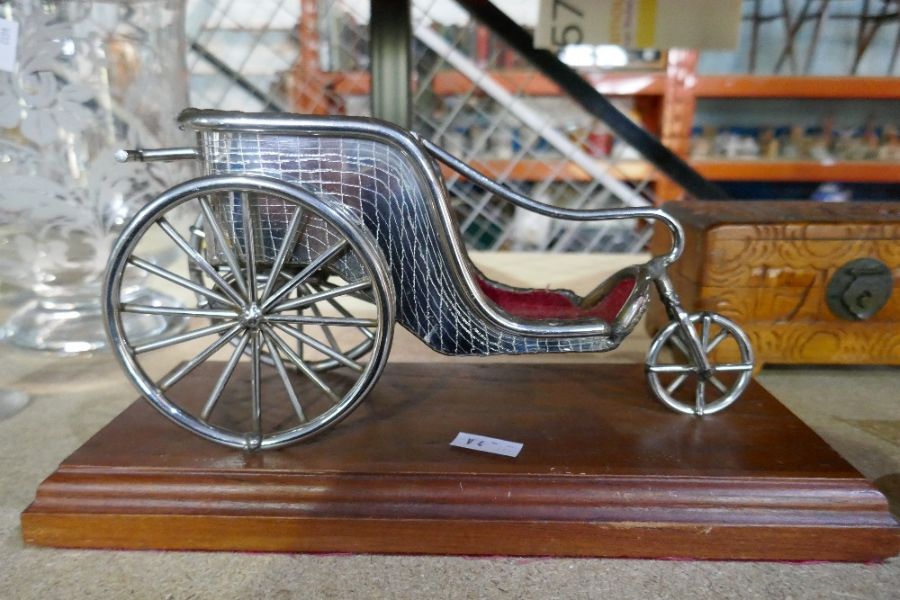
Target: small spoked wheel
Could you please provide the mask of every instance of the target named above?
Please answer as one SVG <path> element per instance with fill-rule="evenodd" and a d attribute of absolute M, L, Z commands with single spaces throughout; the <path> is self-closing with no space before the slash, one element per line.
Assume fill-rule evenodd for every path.
<path fill-rule="evenodd" d="M 107 329 L 115 354 L 134 383 L 157 409 L 180 425 L 214 442 L 247 450 L 277 448 L 309 437 L 335 424 L 352 411 L 372 387 L 384 368 L 392 336 L 395 311 L 395 294 L 389 271 L 375 240 L 347 208 L 278 180 L 253 176 L 212 176 L 195 179 L 170 189 L 140 211 L 126 227 L 112 252 L 104 289 Z M 132 342 L 122 324 L 125 312 L 131 317 L 164 315 L 191 318 L 187 332 L 148 342 Z M 185 307 L 128 304 L 127 289 L 142 278 L 145 285 L 163 286 L 185 302 Z M 157 255 L 161 245 L 175 247 L 188 261 L 173 266 L 157 264 L 143 257 Z M 179 230 L 172 215 L 188 211 L 198 216 L 194 226 Z"/>
<path fill-rule="evenodd" d="M 671 409 L 681 413 L 701 416 L 711 414 L 725 409 L 737 400 L 750 382 L 753 368 L 753 356 L 751 346 L 744 332 L 732 321 L 716 313 L 702 312 L 689 315 L 689 319 L 697 334 L 702 350 L 709 362 L 709 371 L 704 371 L 691 356 L 689 334 L 683 330 L 681 324 L 675 321 L 671 322 L 656 335 L 647 354 L 646 372 L 649 385 L 658 399 Z"/>

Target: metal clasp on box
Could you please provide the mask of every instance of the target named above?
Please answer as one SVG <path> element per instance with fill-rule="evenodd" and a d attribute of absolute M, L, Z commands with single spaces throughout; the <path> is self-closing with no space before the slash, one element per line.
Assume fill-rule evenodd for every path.
<path fill-rule="evenodd" d="M 890 268 L 879 260 L 872 258 L 859 258 L 848 262 L 835 271 L 826 287 L 826 303 L 831 312 L 842 319 L 861 321 L 869 319 L 879 312 L 887 303 L 893 291 L 893 276 Z"/>

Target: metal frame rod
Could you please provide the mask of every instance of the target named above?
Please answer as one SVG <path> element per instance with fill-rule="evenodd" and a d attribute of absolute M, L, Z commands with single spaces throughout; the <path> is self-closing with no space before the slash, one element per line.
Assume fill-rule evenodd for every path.
<path fill-rule="evenodd" d="M 114 157 L 116 161 L 121 163 L 130 162 L 142 162 L 169 161 L 191 159 L 200 159 L 200 150 L 192 147 L 177 147 L 179 148 L 135 149 L 120 149 L 115 152 Z"/>
<path fill-rule="evenodd" d="M 602 121 L 624 141 L 637 150 L 667 176 L 693 196 L 700 199 L 727 199 L 727 195 L 721 188 L 705 178 L 657 139 L 627 117 L 574 70 L 549 51 L 535 48 L 531 35 L 488 0 L 458 0 L 459 4 L 504 40 L 543 74 L 557 84 L 575 101 L 591 114 Z"/>

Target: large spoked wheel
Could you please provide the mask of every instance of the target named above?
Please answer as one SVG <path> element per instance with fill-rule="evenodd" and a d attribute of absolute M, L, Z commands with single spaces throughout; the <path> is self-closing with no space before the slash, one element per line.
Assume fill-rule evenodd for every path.
<path fill-rule="evenodd" d="M 247 450 L 277 448 L 308 437 L 337 423 L 353 410 L 374 384 L 385 365 L 393 333 L 395 294 L 389 271 L 376 242 L 347 209 L 273 178 L 240 176 L 213 176 L 195 179 L 172 188 L 141 210 L 124 230 L 112 252 L 104 288 L 104 304 L 108 332 L 114 352 L 132 381 L 155 407 L 178 424 L 214 442 Z M 124 312 L 132 316 L 172 315 L 192 318 L 187 332 L 147 343 L 133 344 L 122 324 Z M 185 299 L 186 307 L 133 305 L 122 300 L 132 270 L 151 274 L 154 281 L 171 287 Z M 142 258 L 145 249 L 158 249 L 162 243 L 174 246 L 187 257 L 188 270 L 183 276 Z M 208 247 L 197 247 L 197 230 L 179 232 L 167 217 L 174 210 L 192 209 L 203 218 L 202 234 Z M 186 377 L 205 363 L 205 377 Z M 176 363 L 161 370 L 166 358 Z"/>
<path fill-rule="evenodd" d="M 716 313 L 702 312 L 689 315 L 690 322 L 695 329 L 703 351 L 710 363 L 710 371 L 704 372 L 694 361 L 689 350 L 689 337 L 678 322 L 672 321 L 656 335 L 648 352 L 646 372 L 649 385 L 658 399 L 671 409 L 681 413 L 701 416 L 718 412 L 725 409 L 737 400 L 750 382 L 753 368 L 753 356 L 750 343 L 743 331 L 732 321 Z"/>

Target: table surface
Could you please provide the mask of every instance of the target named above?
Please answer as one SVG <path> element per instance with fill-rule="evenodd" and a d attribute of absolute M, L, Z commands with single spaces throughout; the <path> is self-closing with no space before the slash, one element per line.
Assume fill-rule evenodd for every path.
<path fill-rule="evenodd" d="M 25 547 L 20 539 L 19 514 L 32 501 L 36 487 L 62 460 L 135 399 L 136 393 L 110 355 L 63 358 L 1 346 L 3 367 L 0 371 L 0 385 L 25 390 L 34 398 L 24 410 L 0 424 L 0 598 L 21 598 L 179 598 L 406 597 L 601 597 L 610 593 L 619 598 L 694 597 L 892 598 L 900 585 L 900 557 L 879 565 L 653 561 L 594 559 L 545 559 L 400 556 L 81 551 Z M 890 497 L 896 511 L 900 497 L 900 369 L 872 367 L 807 368 L 765 368 L 758 380 Z M 609 274 L 642 258 L 638 256 L 609 255 L 489 254 L 472 254 L 488 276 L 514 285 L 565 287 L 584 293 Z M 650 340 L 641 325 L 614 353 L 461 359 L 445 357 L 432 352 L 401 328 L 397 329 L 390 360 L 407 362 L 476 360 L 498 362 L 642 362 Z"/>

